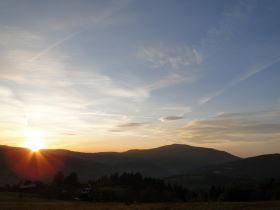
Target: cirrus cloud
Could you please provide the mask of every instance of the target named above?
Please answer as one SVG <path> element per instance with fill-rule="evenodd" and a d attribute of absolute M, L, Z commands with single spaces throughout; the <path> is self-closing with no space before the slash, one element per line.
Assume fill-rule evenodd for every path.
<path fill-rule="evenodd" d="M 164 47 L 157 48 L 149 47 L 144 47 L 140 49 L 139 54 L 142 57 L 152 64 L 154 68 L 166 67 L 170 68 L 174 70 L 185 68 L 187 66 L 195 64 L 199 64 L 202 62 L 203 58 L 202 54 L 201 54 L 197 49 L 184 46 L 185 47 L 174 47 L 170 48 Z"/>

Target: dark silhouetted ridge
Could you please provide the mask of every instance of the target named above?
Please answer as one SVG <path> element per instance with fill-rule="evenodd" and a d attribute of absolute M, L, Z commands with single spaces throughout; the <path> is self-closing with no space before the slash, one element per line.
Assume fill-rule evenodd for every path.
<path fill-rule="evenodd" d="M 146 176 L 161 177 L 172 176 L 178 174 L 183 174 L 199 168 L 223 163 L 233 161 L 241 159 L 240 158 L 223 151 L 207 148 L 197 147 L 181 144 L 175 144 L 149 149 L 129 150 L 125 152 L 112 152 L 90 153 L 83 153 L 60 149 L 45 149 L 40 151 L 42 155 L 49 158 L 51 162 L 63 157 L 63 161 L 59 169 L 66 173 L 70 173 L 73 171 L 79 172 L 80 177 L 84 180 L 96 178 L 116 172 L 139 172 Z M 16 150 L 18 154 L 24 154 L 30 151 L 26 149 L 4 146 L 0 148 L 2 169 L 0 173 L 0 177 L 14 177 L 13 181 L 21 177 L 13 171 L 3 156 L 8 153 Z"/>
<path fill-rule="evenodd" d="M 248 182 L 248 180 L 259 180 L 275 178 L 278 179 L 280 178 L 280 154 L 267 154 L 254 157 L 245 158 L 216 165 L 201 167 L 200 169 L 196 169 L 185 174 L 171 177 L 167 178 L 167 180 L 173 183 L 181 184 L 188 187 L 195 189 L 200 189 L 209 187 L 213 185 L 221 185 L 239 180 Z"/>

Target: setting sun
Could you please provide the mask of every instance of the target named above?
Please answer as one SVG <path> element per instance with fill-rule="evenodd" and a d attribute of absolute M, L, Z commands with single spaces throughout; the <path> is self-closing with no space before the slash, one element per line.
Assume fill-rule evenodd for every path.
<path fill-rule="evenodd" d="M 26 138 L 26 142 L 24 142 L 23 146 L 32 150 L 33 151 L 38 151 L 38 150 L 46 148 L 45 145 L 44 139 L 43 137 L 45 136 L 43 132 L 37 131 L 38 130 L 27 129 L 24 133 L 24 134 Z"/>

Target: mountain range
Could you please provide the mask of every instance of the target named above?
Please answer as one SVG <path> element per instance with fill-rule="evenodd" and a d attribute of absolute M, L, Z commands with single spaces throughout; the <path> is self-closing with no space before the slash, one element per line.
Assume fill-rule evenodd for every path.
<path fill-rule="evenodd" d="M 97 178 L 105 175 L 109 175 L 116 172 L 120 173 L 125 172 L 139 172 L 146 176 L 164 178 L 169 182 L 186 185 L 193 187 L 207 186 L 212 183 L 219 183 L 236 177 L 249 178 L 257 178 L 280 177 L 280 169 L 276 167 L 280 164 L 280 154 L 265 155 L 244 159 L 225 152 L 209 148 L 197 147 L 181 144 L 173 144 L 151 149 L 133 150 L 129 150 L 125 152 L 84 153 L 58 149 L 56 150 L 50 149 L 40 150 L 40 152 L 34 153 L 27 149 L 23 148 L 4 146 L 0 146 L 0 185 L 16 183 L 22 178 L 33 179 L 50 179 L 58 171 L 62 171 L 65 175 L 73 172 L 77 172 L 80 179 L 84 181 Z"/>

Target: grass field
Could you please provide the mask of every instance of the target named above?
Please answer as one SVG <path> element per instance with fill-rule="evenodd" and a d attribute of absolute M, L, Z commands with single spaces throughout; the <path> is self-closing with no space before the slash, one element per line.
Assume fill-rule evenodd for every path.
<path fill-rule="evenodd" d="M 217 203 L 219 202 L 203 203 L 166 203 L 144 204 L 135 204 L 127 205 L 123 203 L 97 203 L 75 202 L 53 201 L 45 200 L 33 197 L 26 195 L 22 198 L 18 198 L 17 193 L 0 193 L 0 209 L 3 210 L 173 210 L 171 209 L 178 210 L 240 210 L 280 210 L 280 201 L 256 202 L 225 202 Z"/>

